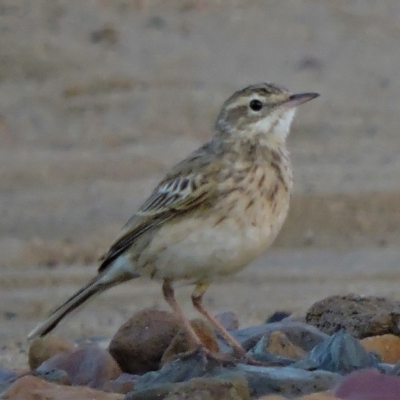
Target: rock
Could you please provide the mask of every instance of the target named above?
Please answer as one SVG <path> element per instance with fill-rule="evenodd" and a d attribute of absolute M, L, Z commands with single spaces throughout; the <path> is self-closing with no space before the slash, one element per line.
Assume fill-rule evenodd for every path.
<path fill-rule="evenodd" d="M 196 344 L 192 342 L 185 329 L 181 328 L 175 336 L 170 344 L 164 353 L 161 360 L 160 365 L 163 365 L 170 361 L 179 354 L 188 352 L 189 351 L 193 351 L 197 348 Z M 210 325 L 201 319 L 195 319 L 191 321 L 192 327 L 206 348 L 215 353 L 219 351 L 218 341 L 216 335 L 214 331 L 210 326 Z"/>
<path fill-rule="evenodd" d="M 258 398 L 257 400 L 286 400 L 289 398 L 278 395 L 266 395 L 268 396 L 263 396 Z"/>
<path fill-rule="evenodd" d="M 62 385 L 71 385 L 71 379 L 67 372 L 65 370 L 57 369 L 52 369 L 54 370 L 34 371 L 33 370 L 32 375 L 50 382 Z"/>
<path fill-rule="evenodd" d="M 180 321 L 176 315 L 170 312 L 156 310 L 154 309 L 146 309 L 137 313 L 125 323 L 121 326 L 112 339 L 109 346 L 110 353 L 118 363 L 123 372 L 134 374 L 142 374 L 159 368 L 160 361 L 165 351 L 181 327 Z"/>
<path fill-rule="evenodd" d="M 1 393 L 8 387 L 17 379 L 18 375 L 16 372 L 7 369 L 1 368 L 0 369 L 0 393 Z"/>
<path fill-rule="evenodd" d="M 261 367 L 242 364 L 238 364 L 232 371 L 244 373 L 250 389 L 250 394 L 253 399 L 263 395 L 276 394 L 282 395 L 291 398 L 295 396 L 303 395 L 313 393 L 317 391 L 325 391 L 333 388 L 342 378 L 339 374 L 329 372 L 320 370 L 312 371 L 307 371 L 300 369 L 289 367 Z"/>
<path fill-rule="evenodd" d="M 300 397 L 298 400 L 341 400 L 340 398 L 333 395 L 333 394 L 328 393 L 324 392 L 326 393 L 316 393 Z"/>
<path fill-rule="evenodd" d="M 239 321 L 237 316 L 234 312 L 230 311 L 226 311 L 218 313 L 215 316 L 216 318 L 224 327 L 226 329 L 229 331 L 231 330 L 238 329 L 239 327 Z"/>
<path fill-rule="evenodd" d="M 121 393 L 125 394 L 130 392 L 134 390 L 134 388 L 135 384 L 139 377 L 138 375 L 134 375 L 123 373 L 117 378 L 117 379 L 109 381 L 103 386 L 103 390 L 107 392 Z"/>
<path fill-rule="evenodd" d="M 73 399 L 80 400 L 124 400 L 124 394 L 107 393 L 82 386 L 75 387 L 67 386 L 63 386 L 48 382 L 36 377 L 29 375 L 20 378 L 11 385 L 6 392 L 2 393 L 2 399 L 13 400 L 69 400 Z"/>
<path fill-rule="evenodd" d="M 337 387 L 334 392 L 335 395 L 341 399 L 346 400 L 392 400 L 399 399 L 400 387 L 400 377 L 391 375 L 384 375 L 373 369 L 354 372 L 346 377 L 344 379 Z"/>
<path fill-rule="evenodd" d="M 255 346 L 247 352 L 247 355 L 256 360 L 271 366 L 287 366 L 292 364 L 296 362 L 296 360 L 281 356 L 272 354 L 267 348 L 269 339 L 267 336 L 263 336 Z"/>
<path fill-rule="evenodd" d="M 47 373 L 56 369 L 66 371 L 71 381 L 71 385 L 83 385 L 98 389 L 102 388 L 105 383 L 116 378 L 121 374 L 121 370 L 115 361 L 106 350 L 101 349 L 97 344 L 92 343 L 80 347 L 72 353 L 62 353 L 58 354 L 41 364 L 36 370 L 39 374 Z"/>
<path fill-rule="evenodd" d="M 184 382 L 197 377 L 203 377 L 204 375 L 215 376 L 228 371 L 218 363 L 213 361 L 205 361 L 202 355 L 198 352 L 194 352 L 192 353 L 178 358 L 164 365 L 160 370 L 148 372 L 140 377 L 136 383 L 135 390 L 140 391 L 146 391 L 160 385 L 175 383 Z"/>
<path fill-rule="evenodd" d="M 35 369 L 45 361 L 51 358 L 57 354 L 64 352 L 71 352 L 76 349 L 76 345 L 66 339 L 53 335 L 49 335 L 42 338 L 39 338 L 33 341 L 29 348 L 28 358 L 28 362 L 31 370 Z"/>
<path fill-rule="evenodd" d="M 384 363 L 395 364 L 400 360 L 400 338 L 391 334 L 384 334 L 386 335 L 375 336 L 362 339 L 361 342 L 362 346 L 368 351 L 376 352 Z"/>
<path fill-rule="evenodd" d="M 291 313 L 286 311 L 277 311 L 267 318 L 266 322 L 267 324 L 270 323 L 279 322 L 285 319 L 286 318 L 290 317 Z"/>
<path fill-rule="evenodd" d="M 343 296 L 334 296 L 326 298 L 312 305 L 306 315 L 306 322 L 318 328 L 329 335 L 344 330 L 357 338 L 361 338 L 392 333 L 396 335 L 400 334 L 400 302 L 389 300 L 385 298 L 372 296 L 366 297 L 350 294 Z"/>
<path fill-rule="evenodd" d="M 346 374 L 358 369 L 377 367 L 378 363 L 377 357 L 366 351 L 358 340 L 349 334 L 344 332 L 339 332 L 330 337 L 310 351 L 304 361 L 304 366 L 302 361 L 292 365 L 294 367 L 303 368 L 307 367 L 312 369 L 316 368 L 338 373 L 342 374 Z"/>
<path fill-rule="evenodd" d="M 247 350 L 248 350 L 255 346 L 260 339 L 264 336 L 268 339 L 272 332 L 276 331 L 280 331 L 284 333 L 294 345 L 300 347 L 306 351 L 309 351 L 319 343 L 326 339 L 328 336 L 313 326 L 301 322 L 293 321 L 286 319 L 286 320 L 279 322 L 264 324 L 258 326 L 242 329 L 230 331 L 230 332 L 242 345 Z M 219 344 L 222 352 L 224 352 L 230 349 L 224 342 L 220 341 Z"/>
<path fill-rule="evenodd" d="M 279 331 L 273 331 L 270 335 L 266 344 L 266 350 L 272 354 L 278 356 L 298 360 L 304 358 L 307 354 L 305 350 L 293 344 L 289 339 L 283 332 Z"/>
<path fill-rule="evenodd" d="M 158 400 L 160 399 L 167 400 L 250 400 L 249 391 L 246 380 L 241 376 L 237 374 L 232 374 L 225 379 L 203 378 L 194 378 L 186 382 L 163 386 L 148 390 L 145 392 L 132 393 L 127 395 L 126 400 Z"/>

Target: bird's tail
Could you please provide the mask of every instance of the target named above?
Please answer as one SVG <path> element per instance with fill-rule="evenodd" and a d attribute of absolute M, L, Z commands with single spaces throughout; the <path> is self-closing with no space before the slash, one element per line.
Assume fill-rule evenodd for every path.
<path fill-rule="evenodd" d="M 119 274 L 113 277 L 115 279 L 110 279 L 110 274 L 107 274 L 108 271 L 103 271 L 105 272 L 98 275 L 55 310 L 52 313 L 48 318 L 29 333 L 28 340 L 31 340 L 37 337 L 41 337 L 52 331 L 64 317 L 79 307 L 94 295 L 98 294 L 115 285 L 122 282 L 133 278 L 133 275 L 123 274 Z"/>

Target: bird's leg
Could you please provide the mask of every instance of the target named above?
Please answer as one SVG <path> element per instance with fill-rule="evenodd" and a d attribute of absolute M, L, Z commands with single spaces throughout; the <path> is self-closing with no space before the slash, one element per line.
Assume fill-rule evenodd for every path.
<path fill-rule="evenodd" d="M 197 284 L 192 294 L 192 302 L 194 306 L 215 328 L 221 335 L 226 342 L 233 348 L 234 352 L 234 356 L 248 364 L 252 365 L 263 366 L 270 365 L 256 360 L 251 357 L 247 356 L 245 350 L 242 346 L 224 327 L 217 319 L 204 308 L 202 304 L 203 296 L 205 292 L 209 286 L 209 284 L 201 283 L 203 284 Z"/>
<path fill-rule="evenodd" d="M 232 347 L 234 351 L 234 355 L 240 359 L 244 359 L 246 356 L 246 352 L 242 346 L 224 327 L 217 319 L 204 308 L 202 304 L 203 296 L 210 284 L 197 284 L 192 294 L 192 302 L 194 307 L 208 320 L 221 335 L 226 342 Z"/>
<path fill-rule="evenodd" d="M 225 357 L 221 357 L 212 353 L 211 351 L 206 348 L 197 335 L 192 326 L 189 320 L 187 319 L 178 303 L 177 302 L 174 295 L 174 291 L 169 280 L 164 280 L 162 288 L 164 297 L 166 301 L 175 313 L 177 314 L 191 339 L 197 347 L 194 353 L 199 352 L 203 354 L 204 360 L 211 359 L 223 364 L 228 364 L 232 363 L 232 359 Z"/>
<path fill-rule="evenodd" d="M 201 341 L 194 330 L 189 320 L 187 319 L 178 303 L 175 298 L 174 291 L 171 285 L 171 282 L 167 280 L 164 280 L 162 288 L 164 297 L 166 301 L 176 314 L 177 314 L 185 328 L 187 332 L 195 344 L 199 347 L 203 345 Z"/>

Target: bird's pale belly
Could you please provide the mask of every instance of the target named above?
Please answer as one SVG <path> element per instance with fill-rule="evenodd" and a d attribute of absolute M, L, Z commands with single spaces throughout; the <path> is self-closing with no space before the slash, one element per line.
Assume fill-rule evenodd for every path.
<path fill-rule="evenodd" d="M 160 229 L 153 239 L 148 254 L 154 256 L 143 264 L 144 268 L 140 273 L 157 279 L 188 280 L 193 282 L 211 280 L 217 276 L 232 274 L 240 270 L 256 258 L 272 243 L 279 231 L 287 215 L 288 204 L 284 200 L 278 213 L 271 212 L 267 205 L 251 212 L 232 213 L 222 220 L 214 213 L 205 219 L 195 218 L 184 219 L 174 225 L 168 225 Z M 143 255 L 142 262 L 147 256 Z"/>

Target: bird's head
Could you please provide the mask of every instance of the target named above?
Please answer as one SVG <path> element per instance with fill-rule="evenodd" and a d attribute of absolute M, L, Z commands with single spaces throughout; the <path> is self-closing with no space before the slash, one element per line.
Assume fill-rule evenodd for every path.
<path fill-rule="evenodd" d="M 292 121 L 298 106 L 319 96 L 317 93 L 307 93 L 291 94 L 285 89 L 277 85 L 270 83 L 262 83 L 247 87 L 234 93 L 223 105 L 216 121 L 216 126 L 217 132 L 225 136 L 241 137 L 245 139 L 250 139 L 255 136 L 263 136 L 267 138 L 279 141 L 284 142 L 289 132 Z"/>

